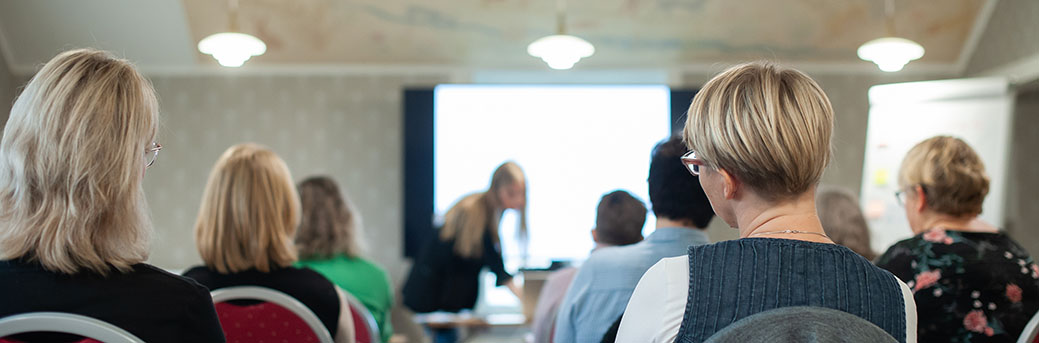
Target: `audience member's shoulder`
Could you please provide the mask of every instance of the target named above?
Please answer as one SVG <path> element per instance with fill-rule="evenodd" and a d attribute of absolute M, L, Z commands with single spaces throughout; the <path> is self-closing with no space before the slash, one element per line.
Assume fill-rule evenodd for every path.
<path fill-rule="evenodd" d="M 192 278 L 174 274 L 160 268 L 144 263 L 133 265 L 134 273 L 139 277 L 147 279 L 157 284 L 164 285 L 170 289 L 187 292 L 200 292 L 209 293 L 208 289 L 200 284 Z"/>
<path fill-rule="evenodd" d="M 388 276 L 387 272 L 380 266 L 372 261 L 362 257 L 356 257 L 356 260 L 361 264 L 368 268 L 373 272 L 385 277 L 389 277 Z"/>
<path fill-rule="evenodd" d="M 182 273 L 182 277 L 188 278 L 193 280 L 197 280 L 201 283 L 207 282 L 203 279 L 208 279 L 213 273 L 210 269 L 204 266 L 197 266 L 188 269 Z"/>
<path fill-rule="evenodd" d="M 556 283 L 562 280 L 572 280 L 573 276 L 578 272 L 578 268 L 571 266 L 559 269 L 552 272 L 547 276 L 545 283 Z"/>
<path fill-rule="evenodd" d="M 889 258 L 895 255 L 901 255 L 906 254 L 911 255 L 915 255 L 914 249 L 924 241 L 921 234 L 909 238 L 903 239 L 889 246 L 881 256 L 878 256 L 878 260 L 882 260 L 885 258 Z"/>
<path fill-rule="evenodd" d="M 581 265 L 581 269 L 592 268 L 597 268 L 601 266 L 608 266 L 624 260 L 631 252 L 632 245 L 626 246 L 616 246 L 601 248 L 597 249 L 591 253 L 586 261 Z"/>
<path fill-rule="evenodd" d="M 330 286 L 333 285 L 326 277 L 311 268 L 305 267 L 297 267 L 293 266 L 280 269 L 279 272 L 291 275 L 295 278 L 297 278 L 301 281 L 307 281 L 313 283 L 325 285 L 326 284 Z"/>

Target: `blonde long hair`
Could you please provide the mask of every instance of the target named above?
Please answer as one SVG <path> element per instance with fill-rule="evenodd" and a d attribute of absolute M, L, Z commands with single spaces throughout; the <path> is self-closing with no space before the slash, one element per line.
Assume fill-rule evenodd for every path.
<path fill-rule="evenodd" d="M 522 169 L 514 162 L 510 161 L 498 166 L 492 176 L 490 187 L 486 192 L 472 194 L 464 197 L 451 207 L 445 216 L 445 221 L 440 233 L 440 239 L 445 242 L 454 239 L 454 252 L 460 256 L 470 258 L 477 258 L 483 254 L 483 238 L 485 233 L 491 235 L 492 242 L 499 243 L 500 239 L 498 230 L 500 220 L 504 209 L 500 202 L 499 193 L 506 187 L 518 182 L 526 182 Z M 519 232 L 522 237 L 526 235 L 526 209 L 524 204 L 524 208 L 519 210 Z"/>
<path fill-rule="evenodd" d="M 204 192 L 195 227 L 195 235 L 197 248 L 206 266 L 220 273 L 231 273 L 254 269 L 267 273 L 276 267 L 287 267 L 296 261 L 297 257 L 292 238 L 299 223 L 300 205 L 290 172 L 281 158 L 264 146 L 248 143 L 233 146 L 224 152 L 212 170 Z"/>
<path fill-rule="evenodd" d="M 158 123 L 158 104 L 151 84 L 128 62 L 98 50 L 82 49 L 61 53 L 48 62 L 31 80 L 13 105 L 0 145 L 0 259 L 19 258 L 38 262 L 47 270 L 68 274 L 87 270 L 105 275 L 113 268 L 124 273 L 148 257 L 148 240 L 152 229 L 142 185 L 143 172 L 146 167 L 145 150 L 154 140 Z"/>

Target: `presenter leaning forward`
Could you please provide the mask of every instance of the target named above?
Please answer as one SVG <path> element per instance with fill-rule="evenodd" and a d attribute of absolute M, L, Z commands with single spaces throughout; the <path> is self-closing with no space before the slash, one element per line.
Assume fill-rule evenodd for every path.
<path fill-rule="evenodd" d="M 439 238 L 429 240 L 415 260 L 402 292 L 404 305 L 419 314 L 438 311 L 455 312 L 474 307 L 478 296 L 480 271 L 486 266 L 496 275 L 497 286 L 507 286 L 517 297 L 521 297 L 521 289 L 515 284 L 511 275 L 505 272 L 498 229 L 504 209 L 512 209 L 519 212 L 519 232 L 526 233 L 526 182 L 522 169 L 515 162 L 507 162 L 495 168 L 488 191 L 465 196 L 448 210 L 442 227 L 436 235 Z M 453 329 L 443 330 L 434 330 L 434 342 L 454 342 L 457 338 L 457 332 Z"/>

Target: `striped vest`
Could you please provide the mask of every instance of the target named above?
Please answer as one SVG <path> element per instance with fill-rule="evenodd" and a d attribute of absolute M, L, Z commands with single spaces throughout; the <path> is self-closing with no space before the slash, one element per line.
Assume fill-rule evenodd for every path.
<path fill-rule="evenodd" d="M 895 277 L 843 246 L 783 239 L 749 238 L 689 248 L 689 293 L 685 311 L 676 342 L 687 343 L 702 342 L 719 330 L 743 318 L 766 310 L 790 306 L 813 306 L 829 308 L 849 313 L 868 320 L 893 336 L 900 342 L 906 342 L 906 316 L 903 295 Z"/>

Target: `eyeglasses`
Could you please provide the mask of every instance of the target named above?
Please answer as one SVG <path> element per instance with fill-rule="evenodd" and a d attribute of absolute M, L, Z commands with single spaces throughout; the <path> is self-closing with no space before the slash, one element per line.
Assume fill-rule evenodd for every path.
<path fill-rule="evenodd" d="M 688 170 L 693 176 L 700 176 L 700 168 L 705 165 L 704 161 L 698 158 L 695 151 L 690 151 L 681 156 L 681 160 Z"/>
<path fill-rule="evenodd" d="M 899 206 L 905 206 L 907 194 L 908 190 L 919 186 L 921 191 L 925 194 L 927 193 L 925 185 L 919 184 L 918 185 L 910 186 L 901 189 L 895 192 L 895 197 L 897 202 Z"/>
<path fill-rule="evenodd" d="M 899 190 L 894 193 L 897 202 L 899 206 L 903 206 L 905 205 L 905 201 L 906 193 L 904 190 Z"/>
<path fill-rule="evenodd" d="M 144 156 L 146 163 L 146 167 L 150 167 L 156 162 L 159 152 L 162 148 L 161 144 L 156 142 L 152 142 L 149 147 L 145 149 Z"/>

